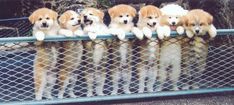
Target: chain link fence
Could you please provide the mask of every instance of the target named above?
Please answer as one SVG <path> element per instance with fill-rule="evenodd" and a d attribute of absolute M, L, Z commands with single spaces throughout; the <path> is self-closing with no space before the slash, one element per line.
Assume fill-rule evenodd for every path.
<path fill-rule="evenodd" d="M 210 40 L 204 37 L 196 37 L 189 39 L 185 36 L 176 36 L 163 40 L 154 39 L 150 40 L 147 39 L 140 41 L 130 37 L 128 41 L 120 41 L 115 38 L 105 38 L 94 41 L 87 40 L 83 40 L 76 38 L 72 41 L 66 41 L 64 36 L 63 41 L 47 41 L 38 47 L 34 43 L 35 39 L 28 41 L 29 37 L 15 38 L 5 38 L 5 40 L 0 40 L 0 103 L 18 102 L 27 101 L 34 101 L 41 98 L 35 98 L 42 96 L 42 100 L 58 100 L 73 99 L 90 98 L 102 96 L 107 98 L 113 96 L 132 95 L 151 94 L 159 94 L 165 92 L 182 92 L 192 90 L 213 89 L 234 88 L 234 43 L 221 42 L 217 40 L 227 35 L 232 36 L 227 34 L 225 35 L 218 35 L 214 40 Z M 15 29 L 10 32 L 6 29 L 0 30 L 1 37 L 7 37 L 12 35 L 17 36 L 31 36 L 31 26 L 25 23 L 25 19 L 20 23 L 14 21 L 12 22 Z M 13 31 L 18 29 L 18 32 Z"/>

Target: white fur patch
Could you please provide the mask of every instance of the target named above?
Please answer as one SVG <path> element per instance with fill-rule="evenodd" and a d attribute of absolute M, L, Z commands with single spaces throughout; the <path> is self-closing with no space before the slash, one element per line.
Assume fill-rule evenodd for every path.
<path fill-rule="evenodd" d="M 67 37 L 73 37 L 74 36 L 72 31 L 71 30 L 61 29 L 59 30 L 59 34 L 64 35 Z"/>
<path fill-rule="evenodd" d="M 35 34 L 36 39 L 39 41 L 43 41 L 45 38 L 45 33 L 44 33 L 41 31 L 37 31 Z"/>
<path fill-rule="evenodd" d="M 79 36 L 83 36 L 84 34 L 85 33 L 81 30 L 76 30 L 75 32 L 74 30 L 74 35 Z"/>
<path fill-rule="evenodd" d="M 144 37 L 143 32 L 139 29 L 135 27 L 134 26 L 132 30 L 133 34 L 135 34 L 138 39 L 142 40 Z"/>
<path fill-rule="evenodd" d="M 192 38 L 194 36 L 193 32 L 189 31 L 191 30 L 186 30 L 186 35 L 190 38 Z"/>
<path fill-rule="evenodd" d="M 184 30 L 185 31 L 183 27 L 182 26 L 178 26 L 176 29 L 177 33 L 180 35 L 184 34 Z"/>
<path fill-rule="evenodd" d="M 210 26 L 210 30 L 209 28 L 208 32 L 211 38 L 214 38 L 217 34 L 217 30 L 214 26 L 213 24 L 211 25 Z"/>
<path fill-rule="evenodd" d="M 147 28 L 148 27 L 143 27 L 142 32 L 143 30 L 144 35 L 149 39 L 153 38 L 152 37 L 152 33 L 151 29 Z"/>

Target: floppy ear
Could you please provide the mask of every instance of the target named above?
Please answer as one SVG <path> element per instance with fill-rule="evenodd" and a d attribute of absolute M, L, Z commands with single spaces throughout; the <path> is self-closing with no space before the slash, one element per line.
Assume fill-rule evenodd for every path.
<path fill-rule="evenodd" d="M 58 18 L 60 19 L 58 19 L 60 24 L 65 24 L 66 20 L 67 22 L 68 15 L 69 14 L 65 13 L 63 14 Z"/>
<path fill-rule="evenodd" d="M 34 24 L 35 22 L 35 14 L 37 13 L 33 12 L 28 18 L 31 23 Z"/>
<path fill-rule="evenodd" d="M 103 21 L 104 16 L 104 12 L 100 10 L 98 10 L 98 15 L 101 21 Z"/>
<path fill-rule="evenodd" d="M 52 15 L 53 20 L 57 20 L 58 14 L 58 13 L 52 10 L 50 10 L 50 14 Z"/>
<path fill-rule="evenodd" d="M 187 16 L 184 16 L 180 19 L 182 19 L 183 25 L 183 26 L 188 27 L 188 22 L 189 20 Z"/>
<path fill-rule="evenodd" d="M 145 17 L 147 14 L 146 9 L 142 8 L 142 10 L 141 8 L 139 12 L 138 12 L 140 17 Z"/>
<path fill-rule="evenodd" d="M 108 10 L 108 13 L 112 19 L 114 16 L 115 7 L 113 7 Z"/>
<path fill-rule="evenodd" d="M 211 25 L 213 22 L 213 16 L 212 15 L 208 13 L 207 16 L 207 20 L 209 25 Z"/>
<path fill-rule="evenodd" d="M 167 17 L 168 18 L 166 15 L 162 15 L 161 17 L 160 15 L 160 25 L 168 25 Z"/>
<path fill-rule="evenodd" d="M 135 8 L 131 7 L 129 8 L 130 12 L 130 15 L 133 17 L 135 17 L 137 12 Z"/>

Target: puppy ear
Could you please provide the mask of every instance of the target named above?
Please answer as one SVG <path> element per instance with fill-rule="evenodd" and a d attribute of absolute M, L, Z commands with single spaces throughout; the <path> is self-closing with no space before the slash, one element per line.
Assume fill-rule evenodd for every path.
<path fill-rule="evenodd" d="M 147 13 L 146 9 L 142 8 L 143 9 L 140 9 L 139 13 L 138 11 L 139 17 L 144 17 L 148 14 Z"/>
<path fill-rule="evenodd" d="M 189 20 L 187 16 L 183 16 L 182 18 L 181 16 L 182 23 L 183 21 L 183 26 L 188 27 L 188 22 Z"/>
<path fill-rule="evenodd" d="M 101 21 L 103 21 L 104 16 L 104 12 L 100 10 L 98 10 L 98 15 Z"/>
<path fill-rule="evenodd" d="M 213 16 L 211 14 L 207 13 L 207 20 L 209 25 L 211 25 L 213 22 Z"/>
<path fill-rule="evenodd" d="M 65 24 L 66 20 L 67 22 L 68 14 L 66 12 L 60 16 L 59 19 L 58 19 L 60 24 Z"/>
<path fill-rule="evenodd" d="M 160 25 L 168 25 L 169 24 L 167 20 L 169 18 L 165 15 L 162 15 L 160 18 Z"/>
<path fill-rule="evenodd" d="M 131 7 L 129 7 L 130 15 L 133 17 L 135 17 L 137 12 L 135 8 Z"/>
<path fill-rule="evenodd" d="M 111 7 L 113 8 L 108 9 L 108 13 L 112 19 L 114 16 L 115 7 Z"/>
<path fill-rule="evenodd" d="M 57 20 L 58 14 L 58 13 L 52 10 L 50 10 L 50 14 L 52 15 L 53 20 Z"/>
<path fill-rule="evenodd" d="M 34 24 L 36 19 L 35 18 L 36 13 L 34 11 L 28 18 L 31 23 Z"/>

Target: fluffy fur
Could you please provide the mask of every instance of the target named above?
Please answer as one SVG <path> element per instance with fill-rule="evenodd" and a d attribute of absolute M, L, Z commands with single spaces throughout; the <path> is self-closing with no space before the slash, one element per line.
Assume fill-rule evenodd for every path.
<path fill-rule="evenodd" d="M 181 43 L 179 39 L 178 40 L 179 37 L 175 38 L 168 38 L 168 39 L 163 41 L 161 46 L 160 57 L 160 63 L 159 76 L 159 80 L 160 84 L 158 89 L 156 90 L 161 91 L 164 83 L 168 77 L 167 74 L 169 73 L 169 77 L 172 82 L 173 90 L 178 90 L 177 82 L 178 82 L 180 76 L 181 70 Z M 181 6 L 174 4 L 169 4 L 167 5 L 166 5 L 162 8 L 161 9 L 163 15 L 162 16 L 160 19 L 160 25 L 158 29 L 157 28 L 158 37 L 161 39 L 165 38 L 170 36 L 171 30 L 176 30 L 179 34 L 183 34 L 184 32 L 184 28 L 182 27 L 183 23 L 183 16 L 186 15 L 187 11 L 188 10 L 184 10 Z M 167 72 L 167 69 L 170 65 L 171 67 L 171 71 L 172 72 Z"/>
<path fill-rule="evenodd" d="M 188 73 L 187 71 L 188 77 L 193 80 L 190 81 L 194 82 L 191 84 L 192 88 L 196 88 L 195 89 L 200 87 L 197 81 L 199 81 L 200 78 L 203 72 L 205 71 L 206 61 L 208 53 L 208 42 L 210 41 L 203 37 L 208 34 L 210 38 L 214 38 L 216 36 L 217 32 L 217 31 L 213 24 L 213 16 L 203 10 L 199 9 L 190 10 L 184 19 L 185 23 L 184 24 L 186 29 L 186 33 L 188 37 L 193 39 L 191 43 L 190 54 L 188 55 L 192 58 L 188 60 L 191 62 L 187 65 L 192 65 L 197 68 L 191 68 L 187 67 Z M 189 89 L 190 86 L 188 85 L 183 89 Z M 196 73 L 193 71 L 197 71 Z"/>
<path fill-rule="evenodd" d="M 106 61 L 107 46 L 104 40 L 102 40 L 96 39 L 97 35 L 103 35 L 108 34 L 108 30 L 107 26 L 103 23 L 104 13 L 100 10 L 93 8 L 87 8 L 83 10 L 82 13 L 84 20 L 85 27 L 84 28 L 85 35 L 88 35 L 89 37 L 92 41 L 87 41 L 84 46 L 87 53 L 88 59 L 87 57 L 88 62 L 89 60 L 88 65 L 92 65 L 92 67 L 88 67 L 86 72 L 87 86 L 88 87 L 87 96 L 93 96 L 93 84 L 96 83 L 96 85 L 95 90 L 97 95 L 104 95 L 103 91 L 106 75 L 106 69 L 105 65 L 106 63 L 105 59 Z"/>
<path fill-rule="evenodd" d="M 145 83 L 146 78 L 148 78 L 148 81 L 146 81 L 146 85 L 148 93 L 149 92 L 153 92 L 153 86 L 156 80 L 158 66 L 157 63 L 159 56 L 159 46 L 158 41 L 156 38 L 152 38 L 152 32 L 156 32 L 156 30 L 159 25 L 159 18 L 162 14 L 159 8 L 156 7 L 151 5 L 147 5 L 147 6 L 142 7 L 139 12 L 139 19 L 137 25 L 138 27 L 148 39 L 142 40 L 143 41 L 137 41 L 138 44 L 140 42 L 140 48 L 139 52 L 140 56 L 139 55 L 140 60 L 141 61 L 137 63 L 136 67 L 139 74 L 138 73 L 139 79 L 139 88 L 138 92 L 141 93 L 145 92 L 144 91 Z"/>
<path fill-rule="evenodd" d="M 34 76 L 35 88 L 35 92 L 36 100 L 41 100 L 44 92 L 46 98 L 52 99 L 51 91 L 55 83 L 56 79 L 56 73 L 52 71 L 53 69 L 54 71 L 57 60 L 57 53 L 56 44 L 52 43 L 42 43 L 46 36 L 52 35 L 56 35 L 58 34 L 59 26 L 57 22 L 57 18 L 58 14 L 54 11 L 46 8 L 42 8 L 33 12 L 29 17 L 30 22 L 33 24 L 34 24 L 33 29 L 33 34 L 40 43 L 39 47 L 38 45 L 37 47 L 37 51 L 36 56 L 34 62 Z"/>
<path fill-rule="evenodd" d="M 69 85 L 71 86 L 68 88 L 69 92 L 68 93 L 70 97 L 75 98 L 76 96 L 73 91 L 74 88 L 76 84 L 77 77 L 74 72 L 80 64 L 81 63 L 81 59 L 83 52 L 83 46 L 81 41 L 65 41 L 67 42 L 63 42 L 63 46 L 64 50 L 63 55 L 64 55 L 63 59 L 63 63 L 60 68 L 59 75 L 60 90 L 58 95 L 59 96 L 57 97 L 62 99 L 64 95 L 66 87 Z M 74 11 L 70 10 L 69 10 L 65 12 L 60 16 L 59 20 L 61 28 L 59 32 L 59 34 L 64 35 L 68 37 L 76 36 L 76 35 L 80 36 L 83 35 L 83 32 L 81 28 L 82 19 L 81 16 Z"/>
<path fill-rule="evenodd" d="M 124 83 L 123 85 L 123 89 L 124 93 L 128 94 L 131 93 L 129 89 L 129 87 L 131 80 L 131 63 L 132 57 L 131 59 L 132 49 L 132 43 L 127 40 L 129 39 L 125 39 L 125 34 L 131 32 L 135 32 L 134 29 L 134 25 L 132 21 L 133 19 L 136 15 L 136 10 L 132 7 L 128 5 L 120 4 L 121 5 L 117 5 L 109 9 L 108 12 L 111 18 L 111 22 L 109 26 L 110 30 L 109 30 L 111 34 L 116 35 L 122 41 L 113 40 L 112 47 L 111 49 L 116 50 L 118 51 L 112 51 L 115 52 L 114 55 L 115 56 L 120 56 L 120 58 L 117 57 L 113 58 L 113 61 L 115 61 L 114 66 L 111 70 L 112 70 L 112 75 L 113 89 L 111 94 L 114 95 L 115 95 L 119 92 L 118 91 L 119 80 L 122 79 Z M 143 37 L 143 34 L 138 34 L 141 32 L 138 30 L 136 35 L 140 35 L 141 36 L 136 36 L 140 39 L 144 38 Z"/>

